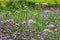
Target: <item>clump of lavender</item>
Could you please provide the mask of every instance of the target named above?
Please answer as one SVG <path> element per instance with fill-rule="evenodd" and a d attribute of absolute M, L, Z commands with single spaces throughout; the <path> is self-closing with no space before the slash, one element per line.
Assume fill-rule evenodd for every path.
<path fill-rule="evenodd" d="M 40 37 L 41 36 L 41 32 L 35 32 L 38 37 Z"/>
<path fill-rule="evenodd" d="M 14 25 L 15 23 L 13 19 L 9 19 L 11 20 L 6 20 L 5 23 L 10 23 L 8 24 Z"/>
<path fill-rule="evenodd" d="M 4 40 L 8 40 L 8 38 L 4 36 L 0 39 Z"/>
<path fill-rule="evenodd" d="M 53 32 L 54 31 L 52 31 L 48 29 L 44 29 L 44 35 L 46 35 Z"/>
<path fill-rule="evenodd" d="M 4 33 L 7 33 L 12 31 L 9 29 L 3 30 Z"/>
<path fill-rule="evenodd" d="M 47 19 L 50 11 L 48 10 L 43 10 L 45 11 L 41 13 L 40 16 L 45 19 Z"/>
<path fill-rule="evenodd" d="M 35 21 L 31 19 L 28 21 L 28 26 L 29 26 L 35 23 Z"/>
<path fill-rule="evenodd" d="M 0 38 L 2 38 L 2 34 L 0 32 Z"/>
<path fill-rule="evenodd" d="M 55 15 L 56 14 L 59 14 L 59 10 L 54 10 Z"/>

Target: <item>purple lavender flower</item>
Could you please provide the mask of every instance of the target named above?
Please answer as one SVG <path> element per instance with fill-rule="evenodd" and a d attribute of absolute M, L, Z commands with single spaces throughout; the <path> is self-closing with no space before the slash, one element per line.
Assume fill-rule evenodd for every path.
<path fill-rule="evenodd" d="M 29 39 L 32 40 L 36 40 L 33 38 Z"/>
<path fill-rule="evenodd" d="M 56 14 L 59 14 L 59 10 L 57 9 L 58 10 L 54 10 L 55 15 Z"/>
<path fill-rule="evenodd" d="M 41 39 L 42 40 L 44 40 L 43 36 Z"/>
<path fill-rule="evenodd" d="M 11 24 L 11 25 L 15 24 L 14 20 L 10 19 L 12 20 L 7 20 L 4 22 Z"/>
<path fill-rule="evenodd" d="M 0 34 L 0 39 L 2 36 L 2 34 Z"/>
<path fill-rule="evenodd" d="M 54 28 L 54 25 L 53 24 L 49 24 L 48 27 L 50 28 Z"/>
<path fill-rule="evenodd" d="M 48 10 L 43 11 L 48 14 L 50 11 Z"/>
<path fill-rule="evenodd" d="M 46 19 L 48 18 L 48 13 L 51 11 L 47 10 L 43 10 L 45 11 L 41 13 L 40 16 Z"/>
<path fill-rule="evenodd" d="M 35 23 L 34 20 L 30 19 L 29 22 L 31 24 Z"/>
<path fill-rule="evenodd" d="M 8 38 L 9 39 L 10 38 L 10 34 L 9 36 L 7 32 L 4 36 Z"/>
<path fill-rule="evenodd" d="M 20 33 L 17 33 L 18 36 L 20 36 Z"/>
<path fill-rule="evenodd" d="M 1 39 L 4 40 L 8 40 L 8 38 L 7 37 L 3 35 Z"/>
<path fill-rule="evenodd" d="M 38 37 L 41 36 L 41 32 L 35 32 Z"/>
<path fill-rule="evenodd" d="M 48 29 L 44 29 L 44 35 L 47 35 L 48 33 L 52 33 L 52 31 Z"/>
<path fill-rule="evenodd" d="M 29 33 L 29 30 L 24 30 L 23 34 L 24 32 L 24 34 Z"/>
<path fill-rule="evenodd" d="M 2 31 L 5 33 L 8 31 L 4 30 Z"/>
<path fill-rule="evenodd" d="M 12 34 L 12 37 L 15 38 L 16 38 L 16 34 Z"/>
<path fill-rule="evenodd" d="M 28 22 L 28 26 L 31 26 L 31 24 L 37 23 L 33 20 L 31 18 Z"/>
<path fill-rule="evenodd" d="M 8 40 L 7 37 L 2 37 L 2 40 Z"/>
<path fill-rule="evenodd" d="M 7 33 L 11 31 L 10 29 L 5 29 L 7 30 L 3 30 L 3 32 Z"/>
<path fill-rule="evenodd" d="M 22 40 L 26 40 L 26 38 L 22 37 Z"/>
<path fill-rule="evenodd" d="M 52 31 L 48 29 L 44 29 L 44 32 L 52 32 Z"/>
<path fill-rule="evenodd" d="M 26 24 L 25 20 L 23 23 L 22 21 L 22 25 L 26 25 Z"/>

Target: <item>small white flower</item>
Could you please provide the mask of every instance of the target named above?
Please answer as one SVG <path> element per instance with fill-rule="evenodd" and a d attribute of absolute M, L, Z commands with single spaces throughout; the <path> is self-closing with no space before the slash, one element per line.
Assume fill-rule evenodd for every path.
<path fill-rule="evenodd" d="M 42 3 L 42 7 L 45 7 L 49 5 L 46 3 Z"/>
<path fill-rule="evenodd" d="M 25 9 L 29 7 L 28 6 L 24 6 Z"/>
<path fill-rule="evenodd" d="M 58 30 L 59 29 L 55 29 L 53 30 L 57 32 Z"/>

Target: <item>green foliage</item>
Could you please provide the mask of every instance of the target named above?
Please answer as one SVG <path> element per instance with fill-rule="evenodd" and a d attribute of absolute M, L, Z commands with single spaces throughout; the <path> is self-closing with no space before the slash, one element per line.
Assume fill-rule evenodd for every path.
<path fill-rule="evenodd" d="M 0 7 L 2 7 L 3 8 L 8 6 L 9 8 L 9 6 L 12 7 L 10 6 L 16 7 L 20 6 L 21 4 L 22 7 L 27 5 L 28 6 L 33 6 L 34 8 L 35 4 L 37 4 L 37 3 L 41 5 L 42 3 L 46 3 L 50 5 L 48 6 L 52 6 L 58 4 L 56 5 L 60 5 L 60 0 L 56 1 L 58 0 L 12 0 L 14 1 L 10 0 L 3 0 L 1 1 L 0 2 Z M 18 6 L 16 6 L 16 5 L 17 5 Z"/>
<path fill-rule="evenodd" d="M 1 7 L 5 7 L 6 6 L 6 2 L 4 1 L 0 1 L 0 5 Z"/>
<path fill-rule="evenodd" d="M 26 0 L 29 1 L 41 4 L 44 3 L 46 3 L 50 5 L 56 4 L 56 2 L 59 4 L 60 4 L 60 0 L 57 1 L 58 0 Z"/>
<path fill-rule="evenodd" d="M 54 0 L 56 1 L 58 5 L 60 5 L 60 0 L 57 1 L 58 0 Z"/>

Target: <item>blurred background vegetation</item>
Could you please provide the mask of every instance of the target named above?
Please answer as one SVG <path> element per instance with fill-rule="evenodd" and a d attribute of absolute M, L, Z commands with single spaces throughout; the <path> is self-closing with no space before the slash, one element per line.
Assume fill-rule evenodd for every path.
<path fill-rule="evenodd" d="M 36 4 L 39 4 L 41 6 L 42 3 L 46 3 L 50 6 L 60 6 L 60 0 L 0 0 L 0 8 L 10 7 L 13 6 L 13 8 L 17 8 L 25 6 L 30 6 L 35 7 Z"/>

